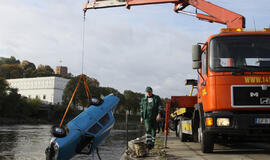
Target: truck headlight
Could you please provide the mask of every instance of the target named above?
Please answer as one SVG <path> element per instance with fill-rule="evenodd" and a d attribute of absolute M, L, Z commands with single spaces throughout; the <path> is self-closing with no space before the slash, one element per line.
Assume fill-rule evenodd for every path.
<path fill-rule="evenodd" d="M 216 120 L 217 126 L 230 126 L 230 119 L 228 118 L 217 118 L 217 122 Z"/>

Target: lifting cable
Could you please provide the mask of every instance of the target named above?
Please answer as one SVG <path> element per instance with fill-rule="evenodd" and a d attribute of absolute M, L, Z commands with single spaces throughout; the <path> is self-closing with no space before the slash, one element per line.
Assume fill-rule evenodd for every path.
<path fill-rule="evenodd" d="M 83 83 L 88 100 L 89 99 L 91 98 L 90 93 L 89 87 L 88 86 L 86 82 L 85 75 L 83 74 L 84 62 L 84 58 L 85 42 L 85 21 L 86 21 L 85 17 L 86 11 L 84 11 L 83 23 L 82 40 L 82 64 L 81 68 L 82 72 L 80 76 L 75 89 L 70 100 L 63 116 L 60 123 L 59 127 L 60 129 L 62 125 L 68 111 L 70 107 L 71 103 L 72 102 L 77 91 L 81 81 L 82 78 L 83 82 Z"/>
<path fill-rule="evenodd" d="M 84 59 L 85 45 L 85 31 L 86 17 L 86 11 L 84 11 L 83 16 L 83 21 L 82 36 L 82 60 L 81 58 L 82 62 L 81 71 L 83 75 L 84 63 Z"/>

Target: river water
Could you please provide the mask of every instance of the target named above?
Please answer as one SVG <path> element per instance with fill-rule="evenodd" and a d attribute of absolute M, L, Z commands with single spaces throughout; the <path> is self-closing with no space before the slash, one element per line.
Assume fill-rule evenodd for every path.
<path fill-rule="evenodd" d="M 10 126 L 0 126 L 0 160 L 45 160 L 45 150 L 48 145 L 51 136 L 50 131 L 51 125 L 14 125 Z M 106 140 L 99 148 L 100 157 L 104 160 L 115 160 L 120 159 L 121 155 L 125 149 L 126 143 L 126 131 L 124 130 L 114 128 L 111 132 L 110 136 Z M 133 139 L 142 135 L 142 129 L 138 129 L 136 130 L 129 130 L 128 138 L 129 140 Z M 84 160 L 89 160 L 94 158 L 90 155 L 77 155 L 71 159 L 74 160 L 80 159 Z M 95 153 L 94 159 L 98 159 Z"/>

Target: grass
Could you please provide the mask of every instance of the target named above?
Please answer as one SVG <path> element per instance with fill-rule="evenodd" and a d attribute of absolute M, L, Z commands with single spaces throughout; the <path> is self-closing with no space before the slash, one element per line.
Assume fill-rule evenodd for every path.
<path fill-rule="evenodd" d="M 167 160 L 166 155 L 165 146 L 164 148 L 163 140 L 159 137 L 157 137 L 155 141 L 155 145 L 154 147 L 151 151 L 153 155 L 157 156 L 160 158 L 157 160 Z"/>

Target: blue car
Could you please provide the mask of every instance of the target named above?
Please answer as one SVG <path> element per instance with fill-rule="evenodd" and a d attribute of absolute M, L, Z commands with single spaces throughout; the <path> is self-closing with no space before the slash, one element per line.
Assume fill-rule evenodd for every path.
<path fill-rule="evenodd" d="M 46 160 L 66 160 L 71 158 L 77 154 L 91 154 L 109 135 L 115 121 L 113 114 L 115 108 L 119 101 L 118 97 L 111 95 L 107 95 L 102 102 L 99 101 L 92 105 L 86 110 L 80 114 L 68 123 L 64 128 L 60 128 L 56 126 L 52 127 L 52 132 L 54 136 L 51 139 L 49 146 L 46 150 Z"/>

